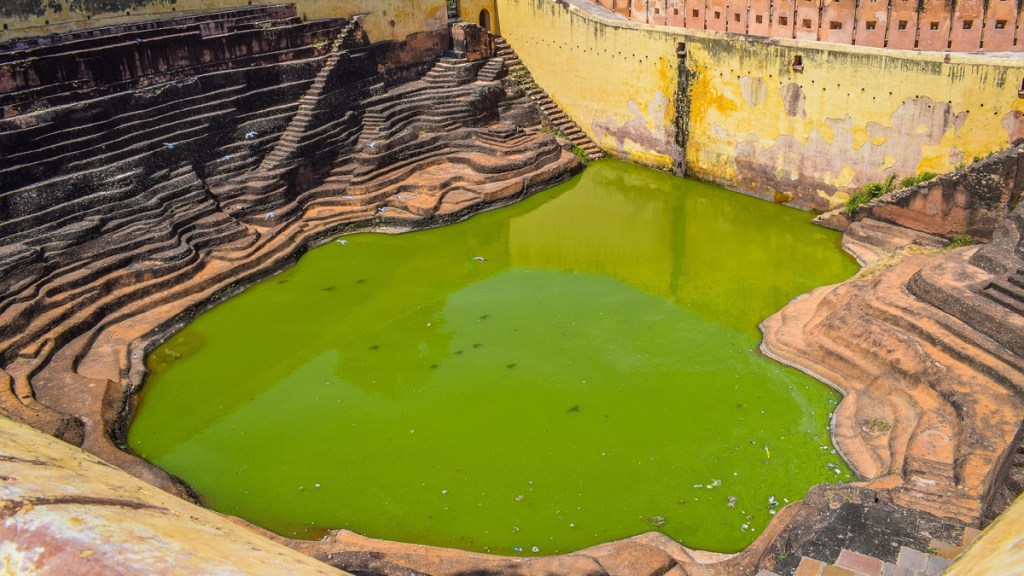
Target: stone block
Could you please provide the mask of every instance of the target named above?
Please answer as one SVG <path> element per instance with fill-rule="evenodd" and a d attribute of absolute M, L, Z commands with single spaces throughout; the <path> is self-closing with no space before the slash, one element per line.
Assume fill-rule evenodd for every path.
<path fill-rule="evenodd" d="M 930 555 L 924 573 L 928 576 L 940 576 L 945 569 L 950 565 L 951 561 L 939 556 Z"/>
<path fill-rule="evenodd" d="M 883 562 L 876 558 L 845 549 L 840 552 L 838 559 L 835 564 L 840 567 L 844 567 L 866 576 L 880 576 L 882 572 Z"/>
<path fill-rule="evenodd" d="M 981 531 L 975 528 L 969 526 L 964 528 L 963 538 L 962 543 L 964 547 L 970 546 L 981 535 Z"/>
<path fill-rule="evenodd" d="M 922 572 L 927 568 L 928 562 L 928 555 L 922 552 L 904 546 L 900 548 L 897 563 L 900 566 L 916 572 Z"/>
<path fill-rule="evenodd" d="M 933 539 L 928 546 L 934 551 L 932 553 L 943 558 L 951 560 L 957 556 L 962 551 L 962 547 L 939 540 Z"/>
<path fill-rule="evenodd" d="M 824 562 L 806 557 L 802 557 L 801 561 L 794 574 L 794 576 L 817 576 L 821 575 L 823 568 L 826 566 Z"/>
<path fill-rule="evenodd" d="M 915 576 L 914 572 L 907 568 L 887 562 L 884 562 L 881 576 Z"/>

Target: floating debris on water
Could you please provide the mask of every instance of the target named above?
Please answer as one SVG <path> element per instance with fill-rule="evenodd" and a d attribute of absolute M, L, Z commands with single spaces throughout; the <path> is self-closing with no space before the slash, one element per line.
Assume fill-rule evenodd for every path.
<path fill-rule="evenodd" d="M 663 526 L 666 522 L 665 518 L 661 516 L 653 516 L 646 519 L 648 523 L 655 527 L 659 527 Z"/>

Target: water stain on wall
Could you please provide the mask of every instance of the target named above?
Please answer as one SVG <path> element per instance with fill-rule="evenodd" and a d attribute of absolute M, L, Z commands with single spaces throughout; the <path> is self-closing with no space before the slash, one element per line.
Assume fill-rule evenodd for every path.
<path fill-rule="evenodd" d="M 786 115 L 792 117 L 800 116 L 806 118 L 806 112 L 804 108 L 805 96 L 800 85 L 795 83 L 790 83 L 780 87 L 780 93 L 783 103 L 783 108 Z"/>
<path fill-rule="evenodd" d="M 825 119 L 824 123 L 831 131 L 830 137 L 815 128 L 803 143 L 787 133 L 769 141 L 750 134 L 736 146 L 736 180 L 742 186 L 750 187 L 766 197 L 777 198 L 777 194 L 789 192 L 801 204 L 824 210 L 846 199 L 850 182 L 882 181 L 891 171 L 900 174 L 914 173 L 921 160 L 925 146 L 938 146 L 947 133 L 958 131 L 967 119 L 967 111 L 956 113 L 948 102 L 936 102 L 927 97 L 907 98 L 893 113 L 889 125 L 869 121 L 864 127 L 869 140 L 857 146 L 855 122 L 851 117 Z M 802 112 L 802 98 L 798 84 L 789 84 L 783 87 L 783 105 L 787 115 L 794 116 Z"/>
<path fill-rule="evenodd" d="M 667 117 L 670 100 L 663 92 L 658 91 L 652 100 L 646 104 L 646 114 L 642 112 L 636 100 L 629 100 L 628 107 L 633 118 L 622 124 L 618 124 L 611 115 L 606 115 L 604 120 L 593 120 L 591 127 L 598 141 L 604 143 L 614 139 L 619 157 L 629 157 L 627 141 L 631 141 L 643 149 L 667 156 L 672 159 L 674 165 L 683 162 L 683 152 L 676 142 L 676 127 Z"/>
<path fill-rule="evenodd" d="M 747 104 L 754 108 L 763 104 L 767 97 L 767 86 L 764 78 L 745 76 L 739 79 L 740 89 L 743 97 Z"/>

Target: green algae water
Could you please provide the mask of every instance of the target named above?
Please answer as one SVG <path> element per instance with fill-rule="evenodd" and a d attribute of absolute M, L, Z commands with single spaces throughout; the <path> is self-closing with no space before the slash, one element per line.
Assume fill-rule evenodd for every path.
<path fill-rule="evenodd" d="M 828 421 L 839 395 L 809 377 L 761 356 L 757 323 L 798 294 L 850 277 L 858 267 L 838 248 L 839 234 L 812 225 L 806 213 L 618 161 L 602 160 L 569 182 L 514 205 L 443 228 L 394 236 L 367 234 L 349 236 L 311 251 L 296 266 L 206 313 L 155 351 L 129 440 L 134 451 L 192 484 L 209 506 L 289 536 L 312 536 L 326 528 L 346 528 L 373 537 L 504 554 L 556 554 L 657 529 L 691 547 L 720 551 L 742 550 L 761 532 L 779 506 L 799 498 L 815 483 L 852 479 L 829 442 Z"/>

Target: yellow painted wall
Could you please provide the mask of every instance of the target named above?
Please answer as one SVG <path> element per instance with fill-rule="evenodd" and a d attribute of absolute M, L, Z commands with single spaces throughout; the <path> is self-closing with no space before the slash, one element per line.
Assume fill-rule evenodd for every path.
<path fill-rule="evenodd" d="M 821 210 L 846 200 L 848 191 L 867 182 L 882 180 L 889 170 L 904 175 L 928 170 L 942 172 L 1024 137 L 1024 101 L 1017 97 L 1024 69 L 1022 61 L 979 56 L 909 52 L 790 40 L 770 40 L 612 21 L 551 0 L 497 0 L 503 34 L 540 84 L 598 143 L 613 155 L 665 169 L 684 163 L 688 173 L 733 189 L 772 199 L 794 196 L 793 205 Z M 677 46 L 685 42 L 690 102 L 685 158 L 676 144 Z M 789 66 L 797 53 L 803 58 L 804 70 L 797 72 Z"/>
<path fill-rule="evenodd" d="M 500 35 L 500 23 L 498 22 L 496 5 L 495 0 L 459 0 L 459 11 L 460 17 L 463 21 L 480 25 L 480 11 L 486 9 L 490 15 L 491 23 L 491 32 Z"/>
<path fill-rule="evenodd" d="M 676 35 L 662 30 L 644 29 L 638 24 L 622 23 L 623 28 L 591 19 L 550 0 L 496 0 L 503 35 L 517 52 L 539 84 L 603 148 L 622 158 L 670 170 L 677 152 L 672 126 L 675 115 L 674 97 L 677 72 L 677 60 L 675 56 Z M 636 139 L 626 138 L 618 142 L 612 133 L 594 127 L 606 124 L 629 126 L 636 132 Z"/>
<path fill-rule="evenodd" d="M 126 10 L 89 12 L 88 6 L 99 2 L 67 0 L 37 0 L 42 13 L 27 16 L 18 14 L 12 7 L 0 7 L 0 21 L 8 27 L 0 32 L 0 41 L 91 27 L 169 17 L 177 14 L 257 4 L 272 4 L 272 1 L 228 0 L 111 0 L 112 4 L 124 6 Z M 445 28 L 447 21 L 444 0 L 283 0 L 279 3 L 295 3 L 299 15 L 311 19 L 338 17 L 348 17 L 359 14 L 367 14 L 362 23 L 372 41 L 393 39 L 400 40 L 412 33 Z"/>

